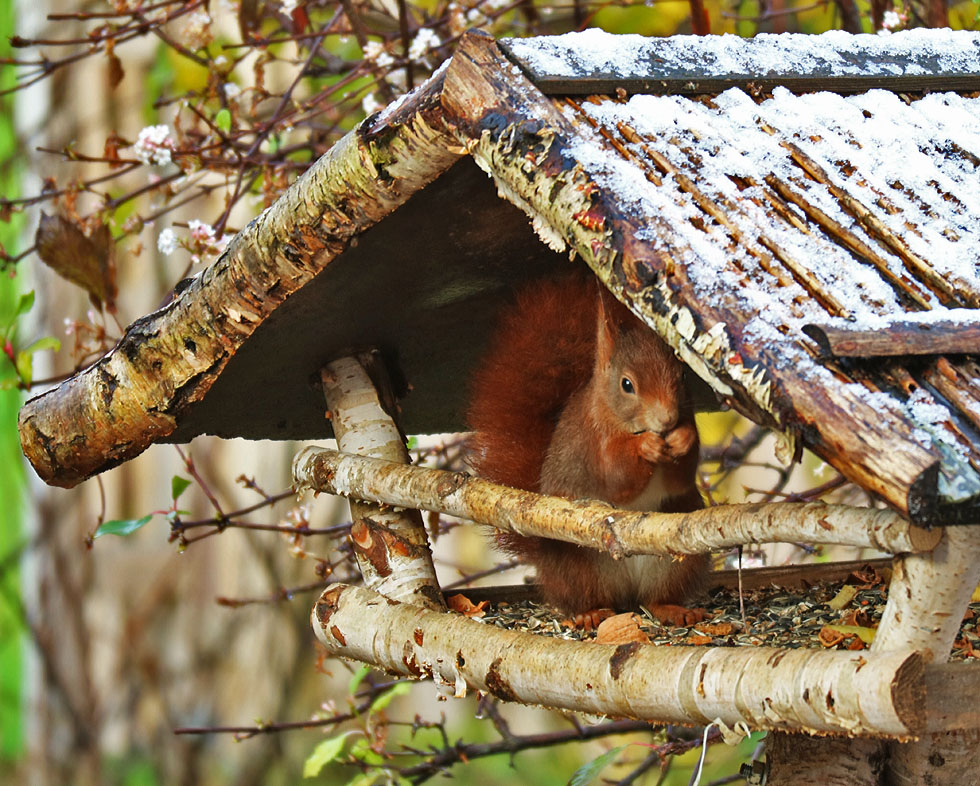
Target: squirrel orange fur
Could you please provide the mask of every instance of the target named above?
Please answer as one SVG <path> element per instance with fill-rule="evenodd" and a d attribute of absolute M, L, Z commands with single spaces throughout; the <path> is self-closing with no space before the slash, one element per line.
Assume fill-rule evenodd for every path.
<path fill-rule="evenodd" d="M 535 283 L 518 293 L 515 304 L 503 314 L 489 349 L 473 374 L 467 420 L 472 430 L 469 463 L 480 476 L 514 487 L 570 498 L 598 498 L 620 508 L 678 512 L 704 507 L 695 482 L 699 444 L 692 408 L 682 380 L 682 366 L 661 338 L 606 292 L 594 278 L 578 274 Z M 702 586 L 708 572 L 708 557 L 633 556 L 617 562 L 600 551 L 550 539 L 505 533 L 498 536 L 502 547 L 533 565 L 545 600 L 590 628 L 613 609 L 624 610 L 642 604 L 663 621 L 689 625 L 702 619 L 705 612 L 679 605 Z"/>

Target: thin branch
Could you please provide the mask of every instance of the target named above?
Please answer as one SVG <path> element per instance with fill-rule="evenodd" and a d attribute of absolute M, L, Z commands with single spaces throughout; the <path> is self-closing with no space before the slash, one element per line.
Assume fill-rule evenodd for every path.
<path fill-rule="evenodd" d="M 523 751 L 603 738 L 607 736 L 639 732 L 650 732 L 651 724 L 640 721 L 620 720 L 597 725 L 540 734 L 523 735 L 490 743 L 468 744 L 458 743 L 451 747 L 440 750 L 428 761 L 401 770 L 399 774 L 417 784 L 448 769 L 455 764 L 505 753 L 512 754 Z"/>
<path fill-rule="evenodd" d="M 269 596 L 248 598 L 232 598 L 221 596 L 215 597 L 215 602 L 219 605 L 231 608 L 240 608 L 248 605 L 287 602 L 291 601 L 297 595 L 324 589 L 330 583 L 326 581 L 319 581 L 310 584 L 288 588 L 282 587 Z"/>

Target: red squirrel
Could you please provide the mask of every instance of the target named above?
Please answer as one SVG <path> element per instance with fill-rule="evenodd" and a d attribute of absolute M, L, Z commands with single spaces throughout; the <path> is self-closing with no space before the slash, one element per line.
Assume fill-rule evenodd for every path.
<path fill-rule="evenodd" d="M 662 339 L 609 294 L 594 277 L 578 274 L 534 283 L 517 294 L 516 303 L 503 314 L 489 348 L 472 377 L 468 421 L 472 431 L 469 464 L 481 477 L 513 487 L 575 499 L 598 498 L 620 508 L 670 512 L 692 511 L 704 507 L 695 482 L 699 445 L 692 407 L 682 380 L 682 366 Z M 703 585 L 708 569 L 708 556 L 668 557 L 638 555 L 617 561 L 601 551 L 551 539 L 502 533 L 497 537 L 503 548 L 533 565 L 545 600 L 575 618 L 576 625 L 592 628 L 613 609 L 624 610 L 642 604 L 664 622 L 686 626 L 704 618 L 706 612 L 679 605 Z"/>

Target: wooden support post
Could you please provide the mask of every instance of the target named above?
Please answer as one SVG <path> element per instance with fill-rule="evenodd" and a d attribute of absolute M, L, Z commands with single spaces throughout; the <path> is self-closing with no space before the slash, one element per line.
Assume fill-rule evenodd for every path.
<path fill-rule="evenodd" d="M 352 523 L 351 536 L 354 552 L 366 585 L 388 598 L 433 609 L 444 609 L 444 601 L 437 581 L 426 534 L 419 510 L 398 510 L 350 500 Z M 324 393 L 338 445 L 346 452 L 408 464 L 409 456 L 398 427 L 381 405 L 377 391 L 360 361 L 352 356 L 330 362 L 321 373 Z"/>
<path fill-rule="evenodd" d="M 941 663 L 947 660 L 972 593 L 980 578 L 980 540 L 974 526 L 958 526 L 945 529 L 943 539 L 934 551 L 927 555 L 903 555 L 895 559 L 887 606 L 872 648 L 872 653 L 916 649 L 928 660 Z M 935 784 L 980 784 L 980 729 L 927 734 L 916 742 L 900 744 L 890 742 L 884 782 L 887 786 L 931 786 Z"/>
<path fill-rule="evenodd" d="M 766 746 L 769 763 L 768 786 L 786 786 L 813 783 L 847 783 L 859 786 L 931 786 L 935 784 L 980 784 L 980 730 L 963 729 L 926 734 L 917 741 L 882 743 L 869 740 L 815 740 L 804 743 L 800 738 L 777 733 L 770 736 Z M 939 545 L 929 553 L 895 557 L 886 609 L 871 649 L 872 653 L 919 651 L 928 661 L 942 663 L 947 660 L 971 595 L 980 578 L 980 541 L 973 526 L 946 527 Z M 837 761 L 862 762 L 850 781 L 829 780 Z M 803 778 L 800 773 L 814 773 L 814 779 Z"/>
<path fill-rule="evenodd" d="M 766 784 L 790 784 L 794 786 L 878 786 L 884 763 L 884 754 L 881 741 L 869 739 L 813 737 L 800 734 L 770 733 L 766 742 L 768 769 Z"/>

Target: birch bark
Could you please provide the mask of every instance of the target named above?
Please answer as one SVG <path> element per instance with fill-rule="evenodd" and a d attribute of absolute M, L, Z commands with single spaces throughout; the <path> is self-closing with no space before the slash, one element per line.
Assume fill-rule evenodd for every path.
<path fill-rule="evenodd" d="M 397 511 L 352 499 L 350 505 L 352 521 L 351 541 L 365 584 L 386 597 L 434 609 L 444 609 L 444 601 L 436 577 L 427 537 L 419 510 L 411 509 Z M 383 409 L 373 383 L 358 359 L 349 356 L 329 363 L 320 374 L 338 445 L 349 452 L 407 464 L 410 459 L 401 435 L 390 415 Z"/>
<path fill-rule="evenodd" d="M 618 558 L 634 554 L 700 554 L 747 543 L 788 542 L 801 541 L 872 548 L 890 553 L 928 551 L 940 541 L 941 531 L 918 528 L 891 511 L 816 503 L 788 503 L 720 505 L 688 513 L 648 513 L 615 509 L 603 502 L 563 499 L 510 488 L 468 475 L 368 459 L 311 446 L 298 453 L 293 464 L 294 483 L 302 487 L 403 507 L 417 507 L 459 517 L 520 534 L 555 538 L 603 550 Z"/>
<path fill-rule="evenodd" d="M 912 648 L 920 651 L 927 660 L 939 663 L 947 660 L 972 593 L 980 578 L 980 540 L 974 527 L 958 526 L 945 528 L 943 539 L 931 555 L 915 557 L 910 554 L 896 558 L 886 609 L 872 648 L 873 653 Z M 968 729 L 926 735 L 916 742 L 890 745 L 885 780 L 887 786 L 932 786 L 936 784 L 980 784 L 980 729 Z"/>
<path fill-rule="evenodd" d="M 331 652 L 407 676 L 432 678 L 452 688 L 456 696 L 463 696 L 469 688 L 484 691 L 505 700 L 608 715 L 687 724 L 705 724 L 718 719 L 730 727 L 743 722 L 751 728 L 906 737 L 923 729 L 923 671 L 920 657 L 913 652 L 865 653 L 804 649 L 655 646 L 632 643 L 617 646 L 567 640 L 500 628 L 450 613 L 439 613 L 389 600 L 363 588 L 335 584 L 324 592 L 312 613 L 312 624 L 319 639 Z"/>

